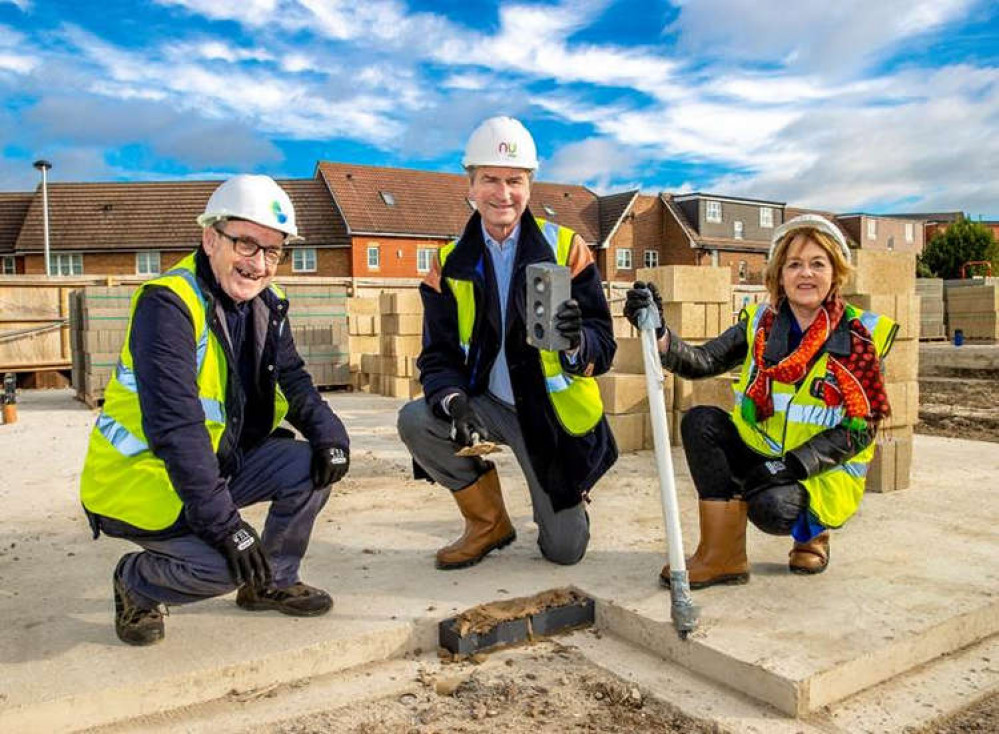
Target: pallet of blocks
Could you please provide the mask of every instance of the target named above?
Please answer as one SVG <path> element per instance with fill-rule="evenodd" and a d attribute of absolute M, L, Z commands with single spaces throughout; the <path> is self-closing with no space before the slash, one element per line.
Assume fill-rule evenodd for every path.
<path fill-rule="evenodd" d="M 351 374 L 351 386 L 356 391 L 371 392 L 372 360 L 379 358 L 380 342 L 379 338 L 380 326 L 379 297 L 368 297 L 354 296 L 347 299 L 349 343 L 349 366 Z"/>
<path fill-rule="evenodd" d="M 728 268 L 689 266 L 665 266 L 638 270 L 635 279 L 655 283 L 663 298 L 664 318 L 672 333 L 691 343 L 698 344 L 719 334 L 732 323 L 730 272 Z M 629 337 L 620 337 L 612 371 L 598 380 L 605 405 L 605 411 L 621 452 L 653 447 L 653 437 L 646 391 L 641 340 L 637 335 Z M 679 425 L 683 413 L 695 404 L 718 405 L 727 409 L 731 407 L 733 397 L 730 376 L 721 376 L 694 381 L 684 380 L 667 373 L 664 388 L 672 445 L 680 445 Z"/>
<path fill-rule="evenodd" d="M 868 471 L 866 489 L 871 492 L 889 492 L 910 487 L 913 437 L 913 429 L 918 420 L 919 398 L 918 365 L 921 322 L 921 299 L 916 290 L 915 261 L 913 254 L 855 250 L 855 271 L 844 288 L 844 299 L 850 304 L 892 319 L 900 326 L 895 342 L 884 361 L 885 387 L 891 408 L 891 416 L 882 422 L 876 437 L 876 452 Z"/>
<path fill-rule="evenodd" d="M 316 386 L 321 388 L 347 386 L 351 382 L 348 351 L 347 285 L 339 284 L 289 284 L 282 287 L 289 301 L 288 318 L 297 349 Z"/>
<path fill-rule="evenodd" d="M 391 397 L 415 398 L 422 393 L 422 386 L 419 381 L 416 363 L 422 348 L 423 307 L 418 288 L 404 291 L 384 292 L 379 297 L 380 323 L 381 328 L 380 343 L 380 357 L 374 366 L 377 370 L 380 394 Z"/>
<path fill-rule="evenodd" d="M 919 339 L 927 341 L 947 339 L 947 330 L 945 320 L 944 287 L 942 278 L 917 278 L 916 283 L 916 292 L 920 302 L 920 330 Z"/>
<path fill-rule="evenodd" d="M 87 286 L 73 293 L 70 302 L 70 314 L 71 322 L 70 337 L 73 353 L 73 387 L 78 398 L 92 408 L 102 405 L 104 392 L 116 367 L 125 338 L 129 319 L 131 299 L 137 286 Z"/>
<path fill-rule="evenodd" d="M 965 285 L 968 281 L 946 281 L 945 288 L 947 318 L 950 334 L 955 335 L 960 329 L 965 340 L 978 340 L 992 342 L 999 340 L 999 285 L 992 279 L 980 279 L 978 283 Z"/>

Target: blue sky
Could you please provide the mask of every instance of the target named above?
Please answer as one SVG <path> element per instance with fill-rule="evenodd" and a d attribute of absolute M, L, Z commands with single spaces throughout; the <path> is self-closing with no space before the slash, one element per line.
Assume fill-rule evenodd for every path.
<path fill-rule="evenodd" d="M 30 162 L 41 156 L 53 161 L 52 181 L 216 178 L 246 170 L 282 177 L 309 177 L 319 159 L 457 172 L 465 139 L 479 121 L 493 113 L 520 116 L 538 140 L 542 179 L 584 184 L 602 193 L 639 187 L 648 192 L 702 190 L 844 211 L 959 210 L 999 220 L 999 4 L 991 0 L 728 0 L 513 2 L 366 0 L 155 0 L 151 2 L 44 0 L 0 0 L 0 190 L 31 190 L 39 179 Z"/>

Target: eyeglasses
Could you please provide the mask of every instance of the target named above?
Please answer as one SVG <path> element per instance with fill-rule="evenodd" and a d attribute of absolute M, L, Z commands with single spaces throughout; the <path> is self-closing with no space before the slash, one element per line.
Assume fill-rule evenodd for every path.
<path fill-rule="evenodd" d="M 220 235 L 231 242 L 234 250 L 239 255 L 245 257 L 255 257 L 258 251 L 263 251 L 265 262 L 272 267 L 286 261 L 287 253 L 283 247 L 268 247 L 260 245 L 254 238 L 239 236 L 235 237 L 227 233 L 219 227 L 212 228 Z"/>

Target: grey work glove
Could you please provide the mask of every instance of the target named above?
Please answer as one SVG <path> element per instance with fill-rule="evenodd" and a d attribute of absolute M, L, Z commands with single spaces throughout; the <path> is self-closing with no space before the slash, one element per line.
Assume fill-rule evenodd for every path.
<path fill-rule="evenodd" d="M 447 402 L 446 409 L 452 420 L 450 439 L 455 443 L 461 446 L 471 446 L 477 441 L 488 439 L 488 433 L 482 420 L 471 405 L 465 393 L 456 393 L 454 397 Z"/>
<path fill-rule="evenodd" d="M 343 479 L 349 469 L 349 449 L 338 447 L 312 447 L 311 476 L 315 489 L 323 489 Z"/>
<path fill-rule="evenodd" d="M 241 519 L 239 527 L 231 534 L 224 538 L 218 548 L 226 560 L 231 575 L 237 587 L 245 584 L 260 588 L 268 585 L 272 578 L 270 566 L 259 537 L 253 527 Z"/>
<path fill-rule="evenodd" d="M 658 312 L 660 323 L 660 327 L 656 329 L 656 340 L 662 339 L 667 329 L 664 317 L 662 299 L 657 288 L 654 283 L 644 283 L 639 281 L 634 283 L 633 288 L 627 291 L 624 314 L 628 320 L 635 328 L 639 328 L 638 315 L 643 309 L 654 307 Z"/>

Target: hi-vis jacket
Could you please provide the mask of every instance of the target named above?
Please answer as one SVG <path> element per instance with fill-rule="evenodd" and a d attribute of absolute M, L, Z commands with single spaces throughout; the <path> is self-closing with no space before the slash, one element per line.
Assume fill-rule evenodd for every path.
<path fill-rule="evenodd" d="M 602 291 L 599 274 L 587 246 L 570 230 L 524 212 L 521 225 L 506 317 L 506 353 L 519 423 L 528 447 L 532 467 L 557 510 L 573 506 L 617 460 L 617 449 L 603 413 L 599 392 L 592 377 L 609 370 L 616 348 L 609 309 Z M 418 365 L 427 402 L 435 406 L 443 396 L 457 388 L 471 395 L 484 393 L 501 343 L 499 304 L 495 277 L 482 234 L 480 214 L 474 213 L 459 240 L 443 248 L 420 289 L 425 309 L 423 347 Z M 558 353 L 540 351 L 526 343 L 525 273 L 528 263 L 553 262 L 568 265 L 572 274 L 571 296 L 579 302 L 583 313 L 583 341 L 575 365 Z"/>
<path fill-rule="evenodd" d="M 226 475 L 238 468 L 240 428 L 249 409 L 258 412 L 272 431 L 286 417 L 317 445 L 333 445 L 347 439 L 340 423 L 316 392 L 293 343 L 286 319 L 288 303 L 275 285 L 250 302 L 259 390 L 255 392 L 266 405 L 248 403 L 229 343 L 215 280 L 205 256 L 199 250 L 180 261 L 172 270 L 142 285 L 133 297 L 128 331 L 114 375 L 105 392 L 105 404 L 92 432 L 81 480 L 81 499 L 86 510 L 108 534 L 166 537 L 193 531 L 207 540 L 215 540 L 232 531 L 240 519 L 226 488 Z M 136 329 L 167 329 L 168 324 L 135 323 L 136 308 L 146 293 L 155 288 L 168 290 L 182 307 L 175 316 L 192 342 L 171 344 L 192 371 L 188 379 L 197 385 L 197 403 L 176 396 L 177 424 L 203 426 L 205 441 L 197 436 L 198 428 L 184 428 L 188 441 L 161 435 L 146 436 L 149 421 L 144 421 L 139 393 L 161 387 L 137 380 L 131 337 Z M 177 477 L 185 484 L 175 486 Z M 101 523 L 103 517 L 114 522 Z"/>
<path fill-rule="evenodd" d="M 844 408 L 827 406 L 821 397 L 821 381 L 834 379 L 826 370 L 829 355 L 848 356 L 850 351 L 849 321 L 858 317 L 871 334 L 879 357 L 884 359 L 890 350 L 898 328 L 890 319 L 847 305 L 843 318 L 814 361 L 805 379 L 798 386 L 772 381 L 774 415 L 756 426 L 749 425 L 742 417 L 740 407 L 744 392 L 754 375 L 753 342 L 764 304 L 743 310 L 738 323 L 701 347 L 691 347 L 672 334 L 668 351 L 662 358 L 664 367 L 682 377 L 693 379 L 721 374 L 741 365 L 740 377 L 734 386 L 735 404 L 731 417 L 743 441 L 762 456 L 775 457 L 793 454 L 809 475 L 801 482 L 809 493 L 809 509 L 825 527 L 839 527 L 854 514 L 862 498 L 869 463 L 874 454 L 873 429 L 865 435 L 853 434 L 841 424 L 845 415 Z M 786 304 L 778 313 L 764 357 L 769 364 L 774 364 L 787 355 L 788 319 L 793 318 Z"/>

